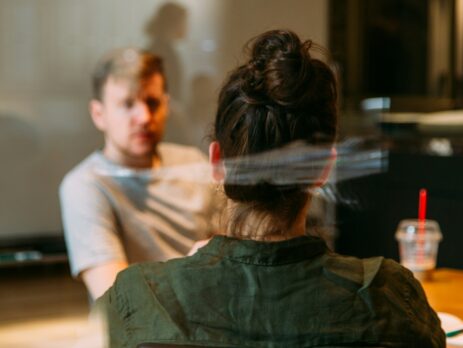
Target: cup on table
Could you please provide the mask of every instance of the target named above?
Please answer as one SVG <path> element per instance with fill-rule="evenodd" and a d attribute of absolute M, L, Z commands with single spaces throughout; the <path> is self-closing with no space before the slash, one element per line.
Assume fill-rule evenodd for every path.
<path fill-rule="evenodd" d="M 432 220 L 407 219 L 400 221 L 395 236 L 399 244 L 400 263 L 405 267 L 412 271 L 417 279 L 426 279 L 432 277 L 432 270 L 435 269 L 438 249 L 438 245 L 442 238 L 442 236 L 439 225 L 436 221 Z"/>

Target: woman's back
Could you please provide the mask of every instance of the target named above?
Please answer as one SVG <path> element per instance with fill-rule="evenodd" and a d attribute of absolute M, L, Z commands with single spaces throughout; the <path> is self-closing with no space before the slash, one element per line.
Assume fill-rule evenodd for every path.
<path fill-rule="evenodd" d="M 109 315 L 112 342 L 111 347 L 134 346 L 142 342 L 172 343 L 218 347 L 299 347 L 370 346 L 393 347 L 445 347 L 445 339 L 436 315 L 429 306 L 420 285 L 409 272 L 393 261 L 378 257 L 364 260 L 341 256 L 328 252 L 323 241 L 313 237 L 301 237 L 280 242 L 264 242 L 236 239 L 218 236 L 192 257 L 161 263 L 148 263 L 134 266 L 120 275 L 116 284 L 104 298 L 114 310 Z"/>

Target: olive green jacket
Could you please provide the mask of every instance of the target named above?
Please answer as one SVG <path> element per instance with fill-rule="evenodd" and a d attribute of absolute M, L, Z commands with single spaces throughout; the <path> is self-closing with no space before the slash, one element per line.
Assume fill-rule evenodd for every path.
<path fill-rule="evenodd" d="M 114 285 L 97 302 L 97 308 L 103 309 L 107 319 L 111 347 L 134 347 L 143 342 L 173 343 L 217 347 L 285 347 L 350 347 L 354 346 L 387 347 L 445 347 L 445 337 L 436 314 L 430 307 L 420 284 L 415 280 L 410 272 L 391 260 L 380 258 L 360 259 L 342 256 L 329 252 L 323 240 L 312 237 L 301 237 L 281 242 L 262 242 L 217 236 L 193 256 L 160 263 L 147 263 L 135 265 L 120 273 Z"/>

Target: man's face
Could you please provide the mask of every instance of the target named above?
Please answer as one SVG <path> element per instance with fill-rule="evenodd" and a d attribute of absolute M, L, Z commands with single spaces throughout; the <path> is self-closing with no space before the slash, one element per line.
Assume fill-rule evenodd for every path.
<path fill-rule="evenodd" d="M 95 124 L 105 135 L 105 147 L 103 151 L 108 158 L 120 164 L 132 167 L 148 167 L 152 164 L 153 156 L 156 151 L 156 145 L 161 141 L 164 131 L 168 109 L 167 96 L 164 90 L 164 84 L 163 77 L 159 74 L 155 74 L 145 81 L 138 84 L 128 80 L 109 77 L 103 89 L 102 101 L 92 100 L 91 105 L 92 118 Z"/>

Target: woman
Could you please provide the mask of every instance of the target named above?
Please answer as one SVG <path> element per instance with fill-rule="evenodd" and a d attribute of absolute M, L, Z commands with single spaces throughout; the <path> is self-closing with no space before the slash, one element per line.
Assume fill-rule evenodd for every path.
<path fill-rule="evenodd" d="M 306 232 L 305 221 L 310 204 L 311 188 L 322 183 L 329 170 L 330 159 L 318 174 L 320 180 L 287 180 L 290 174 L 272 176 L 272 170 L 257 168 L 254 178 L 247 175 L 257 162 L 275 167 L 278 160 L 261 161 L 264 152 L 272 156 L 279 151 L 304 145 L 332 147 L 336 134 L 336 83 L 332 72 L 326 64 L 310 55 L 314 45 L 309 41 L 303 42 L 291 31 L 278 30 L 263 33 L 252 44 L 249 61 L 232 72 L 221 90 L 215 124 L 214 140 L 209 148 L 214 178 L 223 182 L 224 192 L 228 199 L 228 206 L 223 215 L 221 235 L 216 236 L 193 256 L 164 263 L 150 263 L 134 266 L 120 274 L 114 286 L 101 298 L 100 303 L 106 309 L 112 347 L 133 347 L 143 342 L 152 342 L 214 347 L 338 347 L 346 346 L 397 347 L 445 347 L 445 339 L 435 312 L 430 308 L 420 285 L 409 272 L 393 261 L 379 257 L 364 260 L 342 256 L 329 252 L 323 240 Z"/>

